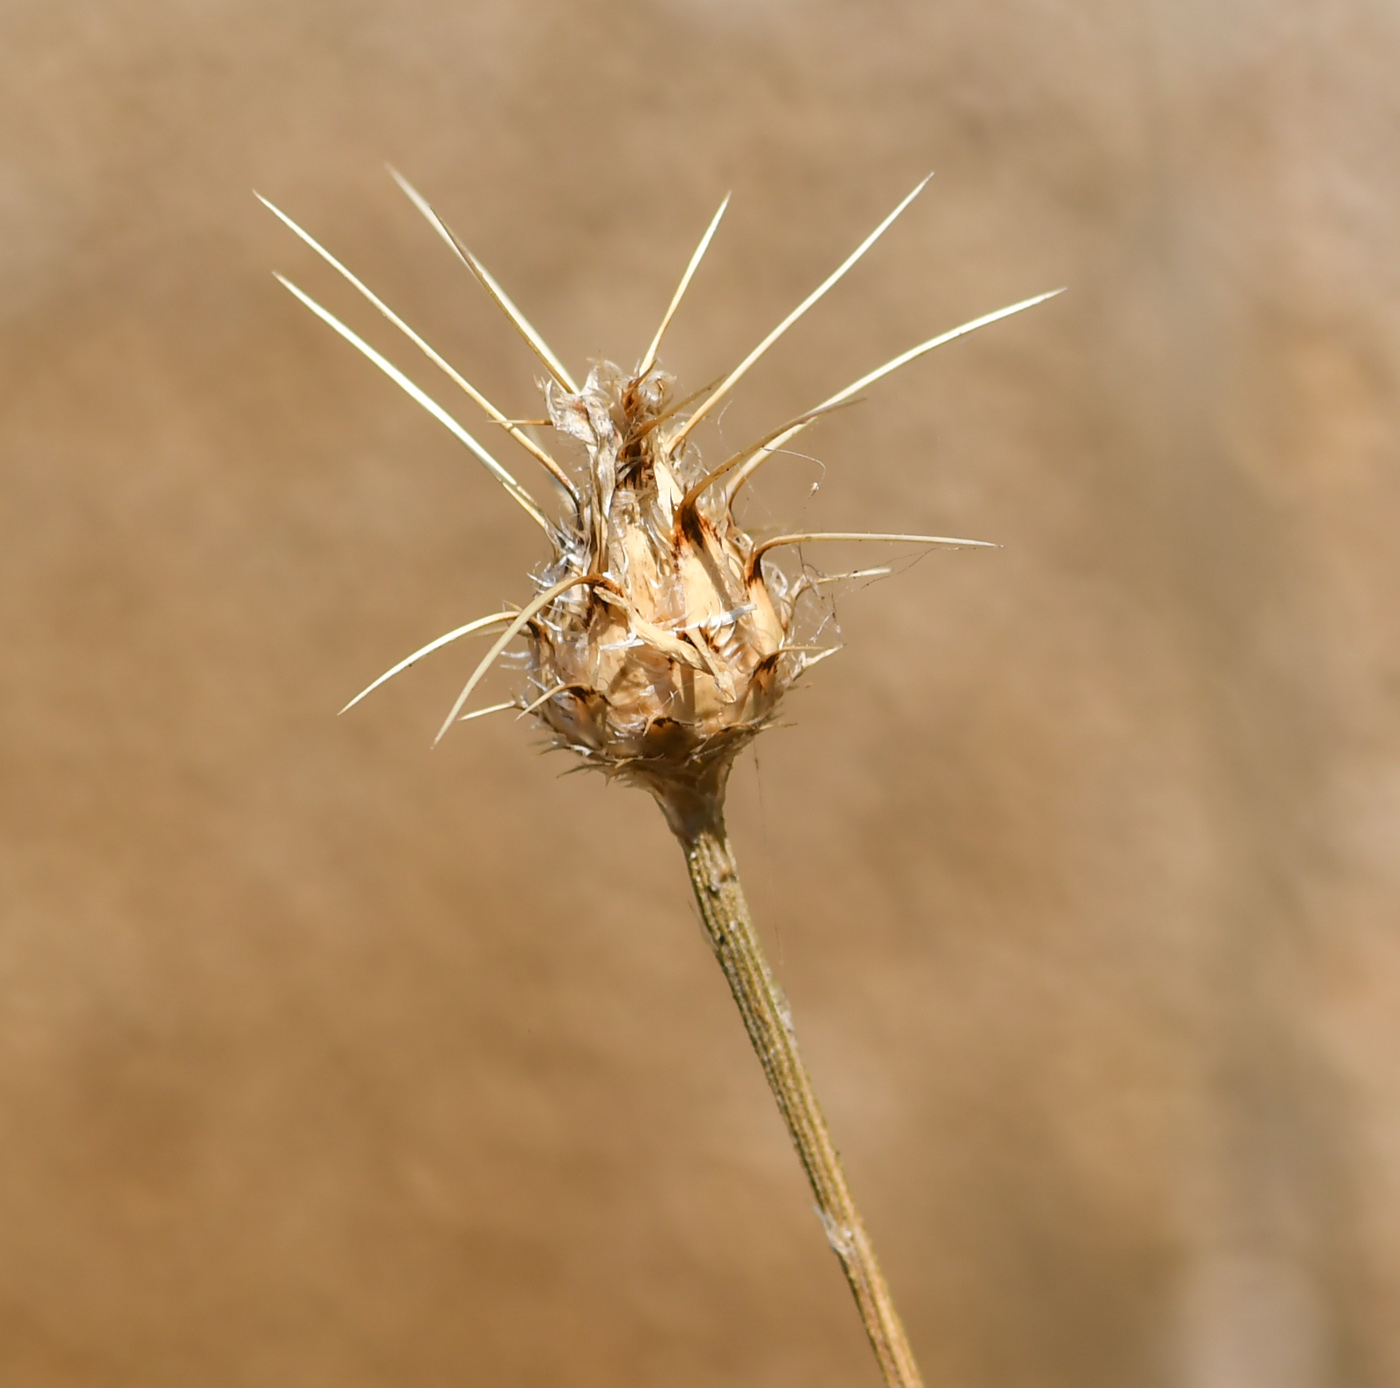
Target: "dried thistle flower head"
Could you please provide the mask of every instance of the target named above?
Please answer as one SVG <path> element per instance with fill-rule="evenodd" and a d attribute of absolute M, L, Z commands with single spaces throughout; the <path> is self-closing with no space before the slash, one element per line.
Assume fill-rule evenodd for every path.
<path fill-rule="evenodd" d="M 801 602 L 821 582 L 805 576 L 790 581 L 765 555 L 782 545 L 825 539 L 906 541 L 920 544 L 975 545 L 986 543 L 939 536 L 806 533 L 755 541 L 734 518 L 734 497 L 758 467 L 802 430 L 885 375 L 949 340 L 1052 296 L 1045 293 L 982 317 L 911 348 L 708 472 L 691 442 L 691 433 L 770 346 L 847 272 L 923 188 L 920 183 L 849 256 L 721 382 L 677 402 L 673 378 L 657 366 L 658 346 L 725 212 L 726 198 L 694 253 L 655 337 L 633 372 L 598 362 L 580 387 L 499 285 L 419 194 L 399 177 L 403 189 L 506 313 L 548 370 L 545 392 L 550 424 L 582 447 L 586 460 L 576 475 L 508 419 L 328 252 L 269 202 L 268 207 L 351 283 L 545 468 L 563 497 L 563 514 L 552 521 L 526 489 L 452 416 L 349 328 L 284 279 L 291 291 L 453 431 L 548 535 L 553 555 L 536 579 L 537 593 L 524 607 L 478 619 L 439 638 L 390 669 L 347 706 L 431 651 L 472 632 L 499 632 L 437 734 L 459 719 L 512 707 L 536 715 L 554 742 L 607 772 L 653 792 L 676 830 L 718 808 L 733 758 L 771 719 L 784 693 L 808 667 L 831 651 L 794 640 Z M 524 639 L 531 692 L 520 699 L 462 714 L 480 680 L 513 641 Z"/>
<path fill-rule="evenodd" d="M 679 427 L 671 410 L 672 378 L 658 368 L 633 376 L 602 362 L 576 394 L 548 385 L 549 414 L 556 428 L 582 442 L 588 459 L 578 530 L 558 532 L 556 556 L 543 578 L 553 595 L 529 622 L 531 681 L 542 691 L 536 711 L 558 743 L 608 771 L 643 785 L 669 805 L 679 793 L 717 791 L 737 750 L 763 726 L 810 656 L 789 647 L 796 597 L 776 572 L 766 579 L 758 548 L 735 522 L 725 498 L 688 451 L 670 446 Z"/>

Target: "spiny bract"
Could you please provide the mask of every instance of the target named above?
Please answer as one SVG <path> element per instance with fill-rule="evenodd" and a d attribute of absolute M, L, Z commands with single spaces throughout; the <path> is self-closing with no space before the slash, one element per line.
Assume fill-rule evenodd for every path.
<path fill-rule="evenodd" d="M 928 181 L 917 186 L 833 273 L 718 384 L 676 403 L 673 379 L 656 365 L 659 343 L 725 211 L 727 198 L 707 228 L 648 350 L 630 374 L 605 361 L 594 366 L 581 388 L 500 286 L 422 197 L 396 174 L 400 185 L 514 323 L 549 372 L 544 391 L 553 428 L 584 446 L 584 477 L 576 476 L 496 408 L 323 247 L 269 202 L 268 207 L 339 272 L 545 468 L 564 499 L 563 518 L 551 520 L 527 490 L 452 416 L 364 340 L 288 281 L 282 281 L 306 305 L 381 368 L 468 447 L 549 537 L 553 552 L 527 605 L 480 618 L 433 641 L 380 676 L 349 705 L 433 650 L 474 632 L 496 633 L 496 641 L 471 676 L 438 735 L 460 718 L 515 707 L 538 716 L 554 740 L 607 772 L 651 789 L 676 828 L 699 806 L 719 801 L 734 756 L 771 718 L 786 689 L 826 651 L 794 640 L 802 600 L 823 581 L 805 575 L 791 581 L 763 556 L 777 546 L 821 539 L 884 539 L 926 544 L 973 545 L 984 543 L 936 536 L 805 533 L 754 541 L 733 518 L 734 496 L 757 468 L 810 424 L 892 371 L 954 338 L 1051 297 L 1047 293 L 998 310 L 913 347 L 707 472 L 689 442 L 691 433 L 769 347 L 859 259 Z M 463 715 L 462 710 L 484 674 L 516 639 L 525 639 L 531 692 L 525 697 Z"/>

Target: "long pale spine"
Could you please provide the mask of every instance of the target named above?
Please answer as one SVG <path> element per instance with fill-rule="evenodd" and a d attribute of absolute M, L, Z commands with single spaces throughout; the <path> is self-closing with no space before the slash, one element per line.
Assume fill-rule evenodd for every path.
<path fill-rule="evenodd" d="M 788 1005 L 770 970 L 751 919 L 721 815 L 715 812 L 697 827 L 692 824 L 678 831 L 706 933 L 731 989 L 750 1038 L 807 1175 L 828 1240 L 843 1267 L 888 1388 L 922 1388 L 922 1382 L 903 1327 L 851 1192 L 798 1048 Z"/>

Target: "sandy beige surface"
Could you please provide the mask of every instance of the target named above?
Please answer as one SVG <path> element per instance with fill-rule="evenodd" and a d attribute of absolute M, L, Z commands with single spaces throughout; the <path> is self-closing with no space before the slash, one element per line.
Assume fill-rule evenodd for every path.
<path fill-rule="evenodd" d="M 390 160 L 438 201 L 571 364 L 640 353 L 703 226 L 727 188 L 735 203 L 667 343 L 666 364 L 695 386 L 737 361 L 932 166 L 933 185 L 853 275 L 766 359 L 701 445 L 715 457 L 937 330 L 1059 283 L 1071 293 L 909 368 L 770 467 L 747 513 L 756 525 L 927 530 L 997 539 L 1001 552 L 934 554 L 839 603 L 844 642 L 738 773 L 732 817 L 740 857 L 836 1133 L 932 1388 L 1379 1388 L 1400 1381 L 1400 847 L 1397 614 L 1400 21 L 1381 4 L 1167 4 L 533 3 L 6 2 L 0 9 L 0 901 L 0 1382 L 20 1388 L 433 1388 L 456 1384 L 796 1388 L 877 1383 L 847 1292 L 687 898 L 683 864 L 650 802 L 537 756 L 526 725 L 485 719 L 428 748 L 471 652 L 444 653 L 337 721 L 344 699 L 418 643 L 526 592 L 540 537 L 451 437 L 285 295 L 268 271 L 283 269 L 388 348 L 389 332 L 251 198 L 255 186 L 319 234 L 511 413 L 536 413 L 535 363 L 384 175 Z"/>

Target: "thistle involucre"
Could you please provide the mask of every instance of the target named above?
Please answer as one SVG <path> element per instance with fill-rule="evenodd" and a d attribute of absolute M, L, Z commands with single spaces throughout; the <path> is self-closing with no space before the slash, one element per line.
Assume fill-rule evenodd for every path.
<path fill-rule="evenodd" d="M 846 273 L 922 189 L 918 185 L 843 263 L 716 385 L 677 401 L 674 381 L 657 364 L 658 347 L 725 211 L 726 198 L 702 238 L 650 345 L 632 372 L 599 362 L 580 387 L 496 281 L 415 190 L 399 179 L 405 192 L 501 307 L 545 366 L 548 420 L 581 459 L 569 468 L 509 419 L 324 248 L 276 208 L 269 208 L 331 265 L 545 469 L 561 499 L 553 519 L 503 465 L 445 409 L 352 330 L 284 279 L 290 291 L 401 386 L 474 454 L 549 539 L 551 556 L 535 577 L 536 592 L 523 606 L 478 618 L 432 641 L 374 680 L 347 708 L 419 658 L 477 632 L 496 637 L 442 725 L 513 707 L 538 718 L 555 744 L 655 795 L 684 849 L 701 916 L 812 1186 L 827 1238 L 843 1266 L 886 1381 L 893 1388 L 918 1388 L 918 1371 L 797 1050 L 789 1012 L 765 962 L 745 904 L 723 824 L 724 788 L 735 754 L 769 722 L 785 692 L 807 667 L 831 651 L 796 638 L 805 603 L 823 579 L 786 576 L 769 552 L 807 540 L 877 540 L 958 546 L 983 543 L 940 536 L 803 533 L 756 540 L 734 519 L 734 498 L 756 470 L 801 431 L 884 376 L 948 341 L 1052 296 L 1038 295 L 921 342 L 708 471 L 691 440 L 692 432 L 779 337 Z M 529 689 L 508 702 L 463 712 L 483 677 L 515 641 L 524 641 Z"/>
<path fill-rule="evenodd" d="M 692 798 L 717 795 L 734 754 L 768 721 L 783 693 L 813 656 L 791 648 L 789 634 L 803 590 L 774 569 L 765 575 L 761 550 L 735 522 L 723 491 L 673 439 L 681 428 L 671 407 L 672 379 L 657 368 L 633 377 L 606 363 L 595 367 L 578 394 L 548 386 L 549 412 L 556 428 L 583 442 L 588 472 L 579 530 L 558 533 L 556 558 L 542 578 L 548 593 L 578 577 L 530 618 L 529 656 L 533 683 L 542 690 L 536 710 L 557 741 L 608 771 L 651 789 L 671 814 L 684 813 Z"/>

